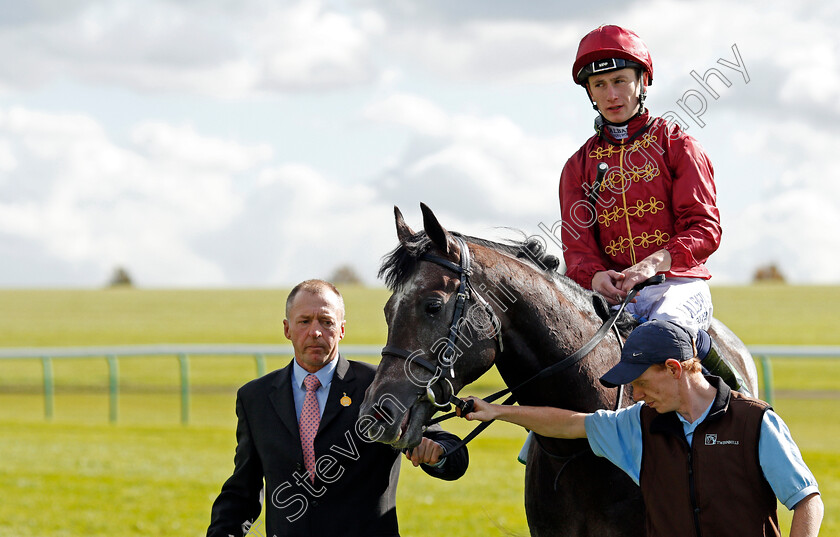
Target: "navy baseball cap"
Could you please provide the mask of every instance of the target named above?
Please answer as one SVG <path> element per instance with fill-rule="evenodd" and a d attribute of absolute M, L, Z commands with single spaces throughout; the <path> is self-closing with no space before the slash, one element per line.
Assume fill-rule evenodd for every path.
<path fill-rule="evenodd" d="M 600 382 L 605 386 L 610 388 L 628 384 L 643 374 L 650 365 L 663 363 L 669 359 L 675 359 L 681 362 L 695 357 L 693 338 L 686 329 L 670 321 L 662 320 L 653 320 L 644 323 L 635 328 L 628 337 L 624 345 L 619 363 L 600 378 Z"/>

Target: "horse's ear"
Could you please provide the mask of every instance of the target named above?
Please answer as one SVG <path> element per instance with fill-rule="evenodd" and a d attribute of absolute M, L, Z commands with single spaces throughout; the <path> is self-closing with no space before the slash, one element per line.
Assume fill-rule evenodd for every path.
<path fill-rule="evenodd" d="M 420 206 L 423 214 L 424 228 L 428 236 L 435 245 L 445 254 L 450 253 L 449 242 L 449 233 L 443 228 L 430 208 L 421 202 Z"/>
<path fill-rule="evenodd" d="M 401 212 L 397 206 L 394 206 L 394 210 L 397 233 L 398 239 L 401 244 L 405 244 L 416 233 L 407 225 Z"/>

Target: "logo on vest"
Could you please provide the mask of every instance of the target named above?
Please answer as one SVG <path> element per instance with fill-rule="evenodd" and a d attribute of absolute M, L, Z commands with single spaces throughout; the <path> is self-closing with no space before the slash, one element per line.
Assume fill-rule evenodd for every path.
<path fill-rule="evenodd" d="M 737 440 L 717 440 L 717 434 L 705 434 L 705 445 L 738 445 L 741 443 Z"/>

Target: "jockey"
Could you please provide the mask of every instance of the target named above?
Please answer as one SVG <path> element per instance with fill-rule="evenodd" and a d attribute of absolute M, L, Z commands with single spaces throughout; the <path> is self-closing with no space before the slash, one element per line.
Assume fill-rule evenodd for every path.
<path fill-rule="evenodd" d="M 684 326 L 694 334 L 709 327 L 713 308 L 707 280 L 712 276 L 703 263 L 720 245 L 721 229 L 712 165 L 699 143 L 676 126 L 650 114 L 645 107 L 646 90 L 653 80 L 653 63 L 647 47 L 635 33 L 620 27 L 608 25 L 595 29 L 582 38 L 572 70 L 574 81 L 586 90 L 587 96 L 599 114 L 595 121 L 596 133 L 569 159 L 562 172 L 559 193 L 563 224 L 562 238 L 567 275 L 583 287 L 600 293 L 611 305 L 620 303 L 633 286 L 658 273 L 667 275 L 665 283 L 643 289 L 627 310 L 641 320 L 666 319 Z M 599 163 L 609 166 L 600 183 L 595 185 Z"/>
<path fill-rule="evenodd" d="M 567 277 L 599 294 L 616 308 L 634 286 L 659 273 L 667 276 L 664 283 L 643 288 L 626 309 L 641 322 L 657 319 L 674 322 L 691 333 L 701 364 L 736 390 L 745 386 L 711 346 L 708 330 L 714 309 L 707 280 L 712 276 L 704 264 L 720 244 L 721 229 L 712 164 L 700 144 L 677 125 L 651 115 L 645 106 L 647 91 L 653 80 L 653 61 L 646 45 L 635 32 L 613 25 L 604 25 L 582 37 L 572 69 L 573 81 L 584 88 L 588 99 L 598 114 L 595 120 L 595 134 L 566 162 L 560 179 L 559 192 L 562 222 L 561 233 Z M 529 441 L 518 456 L 525 463 Z M 603 163 L 606 169 L 599 177 L 598 168 Z"/>

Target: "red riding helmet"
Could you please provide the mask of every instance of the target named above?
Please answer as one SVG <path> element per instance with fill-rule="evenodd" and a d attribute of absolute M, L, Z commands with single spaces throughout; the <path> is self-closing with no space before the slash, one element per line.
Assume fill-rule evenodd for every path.
<path fill-rule="evenodd" d="M 615 70 L 627 67 L 639 68 L 648 74 L 648 86 L 652 83 L 653 66 L 651 57 L 647 47 L 637 34 L 629 30 L 613 25 L 603 25 L 584 36 L 580 42 L 572 72 L 574 80 L 577 84 L 585 86 L 587 80 L 591 75 Z"/>

